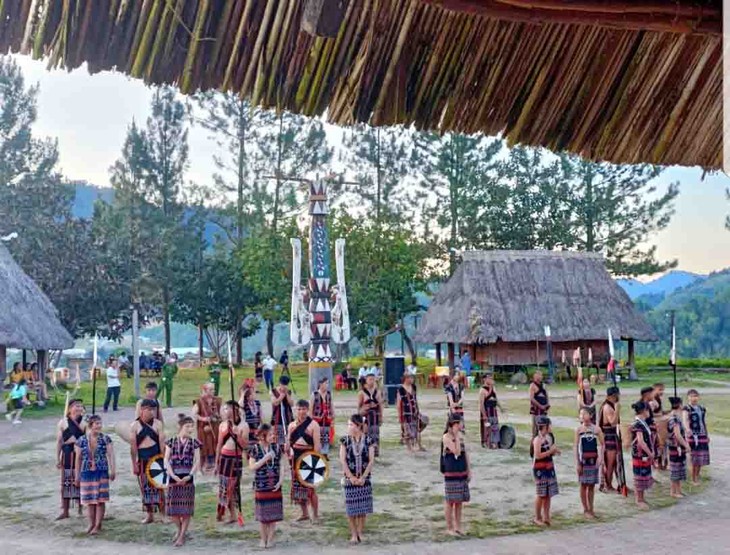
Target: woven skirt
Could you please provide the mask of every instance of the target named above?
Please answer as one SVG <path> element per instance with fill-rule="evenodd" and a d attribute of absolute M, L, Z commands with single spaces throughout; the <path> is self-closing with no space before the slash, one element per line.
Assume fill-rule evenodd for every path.
<path fill-rule="evenodd" d="M 618 437 L 616 433 L 608 433 L 604 432 L 604 451 L 618 451 Z"/>
<path fill-rule="evenodd" d="M 597 464 L 583 464 L 583 469 L 582 473 L 579 477 L 579 483 L 583 485 L 595 485 L 599 483 L 599 470 Z"/>
<path fill-rule="evenodd" d="M 284 517 L 283 504 L 283 499 L 281 489 L 274 491 L 255 491 L 254 498 L 255 503 L 254 510 L 254 516 L 256 521 L 263 523 L 272 523 L 282 521 Z"/>
<path fill-rule="evenodd" d="M 539 497 L 552 497 L 558 495 L 559 491 L 558 482 L 556 476 L 548 476 L 550 477 L 539 478 L 535 478 L 536 494 Z"/>
<path fill-rule="evenodd" d="M 706 466 L 710 464 L 709 441 L 706 435 L 701 435 L 696 442 L 690 439 L 691 454 L 692 466 Z"/>
<path fill-rule="evenodd" d="M 451 503 L 462 503 L 470 501 L 470 492 L 468 479 L 464 478 L 465 479 L 454 479 L 444 480 L 444 489 L 445 501 Z"/>
<path fill-rule="evenodd" d="M 361 516 L 373 513 L 373 498 L 372 485 L 369 483 L 362 486 L 344 485 L 344 491 L 346 514 L 349 517 Z"/>
<path fill-rule="evenodd" d="M 287 428 L 283 425 L 276 425 L 277 437 L 277 444 L 283 447 L 286 443 L 287 437 Z"/>
<path fill-rule="evenodd" d="M 80 501 L 80 490 L 75 484 L 75 454 L 73 449 L 69 451 L 65 449 L 62 453 L 61 488 L 61 496 L 63 500 Z"/>
<path fill-rule="evenodd" d="M 329 454 L 330 448 L 330 426 L 321 425 L 320 428 L 321 454 Z"/>
<path fill-rule="evenodd" d="M 82 505 L 95 505 L 109 502 L 109 478 L 107 470 L 95 470 L 93 471 L 82 471 L 80 474 L 80 492 Z"/>
<path fill-rule="evenodd" d="M 195 487 L 194 483 L 188 482 L 184 484 L 172 484 L 167 488 L 166 503 L 166 514 L 169 516 L 191 516 L 194 514 L 195 494 Z"/>
<path fill-rule="evenodd" d="M 292 482 L 290 496 L 292 502 L 300 504 L 311 502 L 314 495 L 314 489 L 303 486 L 298 480 L 294 469 L 292 469 Z"/>
<path fill-rule="evenodd" d="M 369 424 L 367 427 L 367 435 L 371 440 L 374 446 L 375 450 L 375 456 L 379 456 L 380 427 L 378 424 Z"/>
<path fill-rule="evenodd" d="M 419 424 L 417 420 L 414 419 L 409 421 L 404 421 L 402 425 L 403 436 L 405 440 L 410 441 L 416 441 L 418 437 L 419 429 Z"/>
<path fill-rule="evenodd" d="M 669 464 L 670 474 L 670 480 L 673 482 L 679 482 L 687 480 L 687 471 L 686 458 L 683 458 L 681 461 L 677 460 L 670 460 Z"/>
<path fill-rule="evenodd" d="M 654 482 L 652 475 L 652 471 L 651 462 L 634 459 L 632 460 L 634 488 L 638 492 L 648 491 L 652 486 Z"/>
<path fill-rule="evenodd" d="M 163 512 L 164 506 L 164 494 L 163 490 L 158 489 L 151 485 L 146 474 L 146 468 L 148 461 L 140 458 L 138 465 L 138 482 L 144 511 Z"/>
<path fill-rule="evenodd" d="M 218 471 L 219 477 L 218 500 L 218 513 L 222 514 L 228 507 L 237 505 L 240 501 L 240 484 L 242 472 L 242 460 L 240 455 L 228 455 L 222 454 L 220 459 Z"/>

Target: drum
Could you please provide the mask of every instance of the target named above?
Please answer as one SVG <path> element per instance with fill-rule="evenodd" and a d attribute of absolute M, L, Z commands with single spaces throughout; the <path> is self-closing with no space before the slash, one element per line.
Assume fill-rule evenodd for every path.
<path fill-rule="evenodd" d="M 500 449 L 512 449 L 516 442 L 516 434 L 514 428 L 508 425 L 502 425 L 500 428 L 500 436 L 499 445 L 498 445 Z"/>
<path fill-rule="evenodd" d="M 430 421 L 428 416 L 422 414 L 420 415 L 419 416 L 419 431 L 422 432 L 428 425 Z"/>
<path fill-rule="evenodd" d="M 303 453 L 295 462 L 295 475 L 299 483 L 305 487 L 316 489 L 323 485 L 327 479 L 329 474 L 329 460 L 322 454 L 312 450 Z"/>
<path fill-rule="evenodd" d="M 145 470 L 150 485 L 158 489 L 167 489 L 169 482 L 169 477 L 164 466 L 164 457 L 162 454 L 158 454 L 150 459 Z"/>

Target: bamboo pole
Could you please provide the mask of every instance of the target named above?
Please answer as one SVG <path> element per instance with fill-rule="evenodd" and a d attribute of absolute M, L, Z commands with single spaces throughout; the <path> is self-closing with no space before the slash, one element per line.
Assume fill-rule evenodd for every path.
<path fill-rule="evenodd" d="M 186 93 L 192 92 L 194 88 L 194 68 L 204 29 L 210 6 L 210 0 L 200 0 L 196 16 L 195 23 L 181 79 L 180 88 L 181 92 Z"/>

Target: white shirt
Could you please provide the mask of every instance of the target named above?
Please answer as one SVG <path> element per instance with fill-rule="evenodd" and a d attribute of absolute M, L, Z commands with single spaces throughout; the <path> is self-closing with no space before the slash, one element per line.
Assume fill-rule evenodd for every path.
<path fill-rule="evenodd" d="M 119 378 L 119 370 L 111 366 L 106 369 L 107 387 L 120 387 L 121 385 Z"/>
<path fill-rule="evenodd" d="M 262 365 L 263 363 L 263 369 L 265 370 L 269 370 L 273 371 L 274 370 L 276 366 L 276 360 L 269 356 L 264 359 Z"/>
<path fill-rule="evenodd" d="M 374 366 L 369 370 L 377 377 L 381 377 L 381 369 L 378 367 Z"/>
<path fill-rule="evenodd" d="M 358 377 L 360 378 L 364 378 L 366 376 L 367 370 L 364 365 L 359 369 L 358 373 Z"/>

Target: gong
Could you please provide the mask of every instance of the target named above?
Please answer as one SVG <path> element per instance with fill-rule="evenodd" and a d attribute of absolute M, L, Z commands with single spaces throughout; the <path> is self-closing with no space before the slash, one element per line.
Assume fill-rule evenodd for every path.
<path fill-rule="evenodd" d="M 508 425 L 502 425 L 499 432 L 500 439 L 499 440 L 499 445 L 498 445 L 500 449 L 511 449 L 514 447 L 516 440 L 516 436 L 514 428 Z"/>
<path fill-rule="evenodd" d="M 162 454 L 157 454 L 148 461 L 145 471 L 149 484 L 158 489 L 166 489 L 169 484 L 169 477 L 164 466 L 164 458 Z"/>
<path fill-rule="evenodd" d="M 426 415 L 421 415 L 423 414 L 419 415 L 419 431 L 422 432 L 428 425 L 430 421 L 429 422 L 429 417 Z"/>
<path fill-rule="evenodd" d="M 316 489 L 323 485 L 327 479 L 329 474 L 329 462 L 323 454 L 312 450 L 304 452 L 295 462 L 295 475 L 299 483 L 305 487 Z"/>

